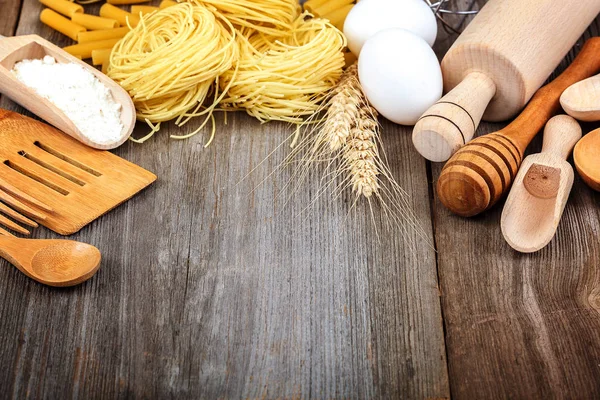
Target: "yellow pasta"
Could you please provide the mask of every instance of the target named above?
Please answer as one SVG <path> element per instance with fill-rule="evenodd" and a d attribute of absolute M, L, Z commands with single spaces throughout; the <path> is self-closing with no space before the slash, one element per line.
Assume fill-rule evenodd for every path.
<path fill-rule="evenodd" d="M 321 17 L 350 4 L 352 4 L 354 0 L 329 0 L 328 2 L 314 9 L 313 14 L 316 16 Z"/>
<path fill-rule="evenodd" d="M 69 20 L 61 15 L 50 9 L 46 7 L 40 14 L 40 21 L 45 24 L 59 32 L 69 37 L 74 40 L 77 40 L 78 34 L 87 30 L 85 28 Z"/>
<path fill-rule="evenodd" d="M 108 64 L 110 56 L 110 54 L 112 50 L 111 48 L 106 48 L 108 49 L 95 49 L 91 51 L 92 63 L 94 65 L 99 65 Z"/>
<path fill-rule="evenodd" d="M 103 5 L 100 9 L 100 16 L 106 18 L 117 20 L 122 26 L 129 26 L 134 27 L 138 24 L 140 19 L 139 17 L 107 3 Z"/>
<path fill-rule="evenodd" d="M 122 5 L 135 4 L 149 2 L 152 0 L 107 0 L 107 3 L 115 5 Z"/>
<path fill-rule="evenodd" d="M 81 13 L 77 13 L 72 16 L 72 21 L 88 29 L 93 30 L 102 30 L 116 28 L 119 26 L 119 22 L 113 19 L 107 18 Z"/>
<path fill-rule="evenodd" d="M 67 51 L 69 54 L 77 56 L 77 55 L 84 59 L 91 58 L 93 50 L 102 49 L 112 48 L 121 38 L 115 38 L 113 39 L 109 39 L 98 41 L 79 44 L 68 46 L 63 48 L 63 50 Z"/>
<path fill-rule="evenodd" d="M 130 28 L 126 26 L 122 27 L 111 29 L 92 31 L 83 32 L 79 34 L 77 39 L 78 43 L 86 43 L 103 40 L 109 39 L 120 38 L 124 37 L 130 30 Z"/>
<path fill-rule="evenodd" d="M 105 62 L 107 63 L 103 63 L 101 67 L 101 71 L 102 73 L 107 74 L 109 65 L 109 62 Z"/>
<path fill-rule="evenodd" d="M 304 9 L 309 12 L 314 13 L 315 9 L 321 6 L 331 0 L 309 0 L 304 3 Z"/>
<path fill-rule="evenodd" d="M 301 123 L 304 116 L 312 115 L 340 78 L 345 62 L 343 50 L 346 46 L 346 40 L 342 33 L 327 21 L 319 18 L 306 19 L 303 15 L 295 20 L 290 31 L 290 36 L 272 40 L 259 32 L 246 39 L 242 38 L 238 39 L 240 46 L 239 66 L 237 71 L 229 71 L 219 80 L 223 91 L 228 86 L 227 97 L 220 103 L 224 108 L 244 109 L 251 115 L 262 121 L 279 120 L 294 123 Z"/>
<path fill-rule="evenodd" d="M 132 6 L 131 7 L 131 13 L 135 15 L 139 15 L 140 13 L 143 15 L 148 14 L 155 11 L 157 11 L 161 8 L 157 7 L 144 5 L 134 5 Z"/>
<path fill-rule="evenodd" d="M 228 20 L 238 29 L 252 29 L 274 37 L 289 35 L 293 25 L 300 12 L 300 6 L 298 0 L 263 0 L 259 1 L 253 0 L 188 0 L 193 3 L 217 10 L 222 16 Z"/>
<path fill-rule="evenodd" d="M 162 9 L 173 6 L 178 4 L 177 2 L 170 0 L 164 0 L 159 4 L 159 8 Z"/>
<path fill-rule="evenodd" d="M 72 17 L 75 13 L 82 13 L 85 11 L 81 5 L 65 0 L 40 0 L 41 3 L 47 7 L 55 11 L 68 17 Z"/>
<path fill-rule="evenodd" d="M 160 128 L 160 122 L 175 119 L 176 124 L 181 126 L 194 117 L 206 115 L 206 120 L 194 133 L 200 130 L 210 120 L 214 109 L 223 95 L 214 91 L 218 77 L 232 68 L 237 57 L 237 50 L 234 27 L 226 20 L 220 20 L 214 14 L 204 7 L 194 6 L 189 3 L 182 3 L 144 16 L 139 25 L 125 36 L 111 51 L 108 75 L 128 91 L 136 107 L 138 119 L 148 122 L 152 129 L 150 136 Z M 203 109 L 203 103 L 211 93 L 214 97 L 212 104 Z"/>
<path fill-rule="evenodd" d="M 343 25 L 347 16 L 354 5 L 352 3 L 342 7 L 321 17 L 329 20 L 334 26 L 340 30 L 343 30 Z"/>

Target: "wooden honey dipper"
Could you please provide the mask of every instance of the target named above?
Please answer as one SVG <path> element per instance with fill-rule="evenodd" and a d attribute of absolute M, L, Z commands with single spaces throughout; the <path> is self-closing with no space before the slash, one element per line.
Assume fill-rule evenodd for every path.
<path fill-rule="evenodd" d="M 488 209 L 496 203 L 510 187 L 522 161 L 525 149 L 550 118 L 560 109 L 559 99 L 562 92 L 574 83 L 596 74 L 600 71 L 600 38 L 591 38 L 585 44 L 573 63 L 555 80 L 538 90 L 522 113 L 511 123 L 502 130 L 482 136 L 470 142 L 453 155 L 442 170 L 437 185 L 437 191 L 441 201 L 452 212 L 465 217 L 476 215 Z"/>

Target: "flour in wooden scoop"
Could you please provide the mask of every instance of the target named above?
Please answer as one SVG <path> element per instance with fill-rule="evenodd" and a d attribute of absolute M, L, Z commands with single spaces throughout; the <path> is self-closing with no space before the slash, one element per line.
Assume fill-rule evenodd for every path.
<path fill-rule="evenodd" d="M 57 63 L 52 56 L 46 56 L 42 59 L 26 60 L 16 63 L 12 71 L 22 83 L 36 91 L 38 95 L 47 99 L 62 111 L 75 125 L 83 135 L 93 142 L 100 144 L 112 143 L 121 139 L 123 128 L 120 118 L 121 110 L 121 105 L 114 100 L 109 89 L 89 71 L 76 63 Z"/>

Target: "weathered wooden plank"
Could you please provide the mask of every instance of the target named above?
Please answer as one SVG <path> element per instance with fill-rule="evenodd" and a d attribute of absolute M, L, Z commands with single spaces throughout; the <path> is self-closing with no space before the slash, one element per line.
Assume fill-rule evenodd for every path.
<path fill-rule="evenodd" d="M 0 10 L 2 10 L 2 15 L 0 18 L 0 35 L 7 36 L 11 36 L 14 34 L 18 20 L 21 6 L 21 1 L 11 0 L 0 0 Z"/>
<path fill-rule="evenodd" d="M 451 215 L 436 198 L 434 205 L 434 228 L 438 252 L 438 261 L 452 396 L 457 399 L 490 398 L 600 398 L 600 320 L 598 302 L 600 290 L 600 243 L 597 236 L 600 230 L 599 195 L 588 188 L 577 178 L 556 237 L 547 248 L 533 255 L 522 255 L 514 251 L 504 242 L 499 225 L 503 202 L 479 217 L 465 219 Z M 479 134 L 495 131 L 504 125 L 482 123 Z M 598 19 L 584 37 L 596 36 L 598 32 Z M 574 58 L 572 51 L 557 71 L 562 70 Z M 434 183 L 439 175 L 442 165 L 433 165 Z M 537 138 L 531 149 L 537 153 L 541 147 L 541 138 Z M 583 132 L 588 132 L 592 127 L 587 125 Z"/>
<path fill-rule="evenodd" d="M 383 232 L 383 223 L 378 216 L 374 227 L 363 203 L 348 217 L 350 201 L 334 201 L 323 195 L 308 214 L 300 213 L 313 197 L 316 186 L 306 185 L 288 204 L 279 192 L 292 173 L 286 170 L 264 181 L 288 153 L 283 147 L 247 178 L 243 178 L 283 141 L 291 130 L 284 124 L 261 125 L 242 113 L 228 115 L 229 124 L 218 123 L 218 134 L 210 148 L 202 147 L 208 136 L 202 134 L 186 141 L 169 140 L 168 135 L 195 129 L 198 120 L 179 130 L 169 125 L 143 146 L 128 142 L 115 153 L 158 173 L 159 181 L 141 194 L 81 231 L 72 238 L 92 243 L 103 251 L 104 262 L 97 276 L 80 287 L 64 290 L 49 289 L 32 282 L 2 261 L 0 271 L 0 366 L 0 391 L 12 397 L 83 398 L 105 397 L 174 398 L 449 398 L 449 391 L 434 251 L 421 241 L 414 251 L 396 235 L 375 236 L 375 229 Z M 386 143 L 394 175 L 413 196 L 415 211 L 432 236 L 427 183 L 426 164 L 412 149 L 410 130 L 385 123 Z M 39 24 L 37 17 L 41 6 L 34 0 L 25 0 L 18 34 L 37 32 L 63 46 L 71 42 Z M 55 237 L 45 229 L 38 229 L 35 237 Z M 21 110 L 6 99 L 0 106 Z M 135 134 L 140 136 L 148 130 L 141 124 Z"/>

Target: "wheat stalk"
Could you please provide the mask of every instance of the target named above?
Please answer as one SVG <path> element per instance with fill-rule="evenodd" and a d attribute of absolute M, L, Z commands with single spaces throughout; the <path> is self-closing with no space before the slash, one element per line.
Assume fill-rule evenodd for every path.
<path fill-rule="evenodd" d="M 376 111 L 370 106 L 365 104 L 358 111 L 358 118 L 350 132 L 350 136 L 343 147 L 343 157 L 347 165 L 347 169 L 350 174 L 350 183 L 354 192 L 359 196 L 363 195 L 368 198 L 375 194 L 377 194 L 380 188 L 379 179 L 380 172 L 377 163 L 379 156 L 376 140 L 378 133 L 379 126 L 376 119 Z"/>

